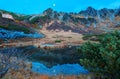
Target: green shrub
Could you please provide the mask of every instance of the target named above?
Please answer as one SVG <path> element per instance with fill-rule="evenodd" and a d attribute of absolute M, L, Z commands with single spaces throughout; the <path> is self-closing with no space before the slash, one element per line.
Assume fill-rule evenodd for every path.
<path fill-rule="evenodd" d="M 116 32 L 109 34 L 105 34 L 99 41 L 99 43 L 92 43 L 88 42 L 84 44 L 79 48 L 78 47 L 78 52 L 81 54 L 82 58 L 80 59 L 80 63 L 86 67 L 84 68 L 87 68 L 90 72 L 94 72 L 96 74 L 100 74 L 98 75 L 106 77 L 106 79 L 119 79 L 120 77 L 120 32 Z"/>
<path fill-rule="evenodd" d="M 96 42 L 97 41 L 105 35 L 106 34 L 86 34 L 84 35 L 83 36 L 83 40 L 88 40 L 95 41 L 91 38 L 94 37 L 96 38 Z"/>
<path fill-rule="evenodd" d="M 55 43 L 61 43 L 63 41 L 59 40 L 55 40 Z"/>
<path fill-rule="evenodd" d="M 34 23 L 38 21 L 40 17 L 38 16 L 37 16 L 31 20 L 30 19 L 30 23 L 34 24 L 36 24 Z"/>
<path fill-rule="evenodd" d="M 14 25 L 11 25 L 7 26 L 0 26 L 0 28 L 6 29 L 7 30 L 18 31 L 26 33 L 30 33 L 30 30 L 26 28 L 19 26 Z"/>
<path fill-rule="evenodd" d="M 30 23 L 34 24 L 38 22 L 40 22 L 42 24 L 50 20 L 50 17 L 47 15 L 43 16 L 38 16 L 34 17 L 31 21 L 30 19 Z"/>
<path fill-rule="evenodd" d="M 25 16 L 16 16 L 15 19 L 21 21 L 26 20 L 30 20 L 28 19 L 32 16 L 28 15 L 23 15 Z"/>
<path fill-rule="evenodd" d="M 2 17 L 2 13 L 0 11 L 0 19 Z"/>

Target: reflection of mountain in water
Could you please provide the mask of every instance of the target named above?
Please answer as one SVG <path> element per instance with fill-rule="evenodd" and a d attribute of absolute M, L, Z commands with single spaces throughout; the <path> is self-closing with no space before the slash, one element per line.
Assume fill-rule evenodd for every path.
<path fill-rule="evenodd" d="M 21 47 L 11 48 L 1 49 L 0 52 L 1 53 L 7 54 L 7 50 L 8 51 L 16 50 L 14 51 L 14 55 L 12 56 L 16 55 L 21 58 L 28 58 L 25 60 L 29 59 L 29 61 L 34 62 L 38 62 L 44 64 L 46 67 L 51 68 L 54 66 L 58 65 L 69 64 L 73 64 L 73 66 L 70 66 L 76 68 L 75 65 L 75 64 L 79 64 L 79 58 L 81 57 L 79 53 L 76 53 L 76 47 L 74 46 L 75 47 L 70 47 L 69 49 L 69 47 L 62 49 L 57 49 L 45 50 L 37 48 L 33 46 L 27 46 L 25 47 Z M 36 65 L 35 66 L 36 68 Z"/>
<path fill-rule="evenodd" d="M 62 64 L 74 64 L 79 63 L 79 61 L 80 57 L 81 57 L 79 53 L 76 53 L 76 51 L 77 51 L 75 46 L 68 48 L 70 47 L 64 48 L 60 48 L 62 49 L 57 48 L 57 49 L 46 50 L 37 48 L 33 46 L 26 46 L 24 47 L 18 47 L 12 48 L 0 49 L 0 53 L 4 53 L 4 54 L 11 50 L 11 52 L 14 48 L 15 52 L 13 53 L 17 53 L 15 55 L 17 54 L 20 58 L 25 58 L 27 57 L 30 61 L 43 63 L 45 65 L 48 67 L 51 67 L 55 65 Z"/>
<path fill-rule="evenodd" d="M 32 62 L 32 71 L 37 72 L 41 74 L 44 74 L 52 76 L 61 75 L 61 74 L 66 75 L 75 75 L 84 74 L 88 74 L 88 70 L 84 69 L 84 67 L 79 64 L 79 60 L 80 56 L 77 52 L 76 54 L 75 51 L 76 47 L 75 47 L 60 49 L 47 50 L 39 49 L 33 46 L 29 46 L 25 47 L 21 47 L 11 48 L 2 49 L 1 48 L 0 53 L 8 55 L 13 53 L 7 51 L 14 51 L 14 54 L 11 56 L 16 56 L 20 58 L 22 58 L 26 60 L 28 60 Z"/>
<path fill-rule="evenodd" d="M 68 64 L 66 63 L 72 64 L 79 63 L 80 54 L 76 53 L 76 47 L 67 48 L 69 47 L 62 49 L 54 49 L 48 50 L 34 49 L 34 51 L 32 52 L 34 52 L 31 57 L 30 60 L 34 61 L 35 62 L 40 62 L 47 66 L 47 67 L 51 67 L 55 65 L 62 64 Z"/>

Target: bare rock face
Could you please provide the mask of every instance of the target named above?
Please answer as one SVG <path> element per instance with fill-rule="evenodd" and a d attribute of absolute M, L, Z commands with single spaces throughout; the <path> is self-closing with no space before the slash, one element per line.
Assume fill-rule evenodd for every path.
<path fill-rule="evenodd" d="M 5 18 L 14 20 L 13 16 L 9 14 L 4 14 L 3 12 L 2 17 L 3 18 Z"/>
<path fill-rule="evenodd" d="M 115 24 L 120 22 L 120 20 L 117 19 L 116 21 L 116 16 L 117 18 L 119 17 L 119 13 L 120 13 L 119 9 L 109 9 L 105 8 L 98 10 L 95 9 L 91 7 L 89 7 L 85 10 L 81 11 L 78 13 L 68 13 L 60 12 L 60 13 L 53 11 L 55 10 L 50 9 L 50 8 L 44 11 L 44 14 L 49 16 L 51 20 L 54 23 L 50 24 L 48 23 L 47 27 L 45 28 L 48 30 L 57 31 L 55 30 L 60 31 L 62 30 L 67 31 L 71 30 L 71 32 L 80 33 L 98 33 L 103 32 L 105 31 L 101 28 L 108 27 L 107 29 L 109 30 L 109 27 L 110 29 L 112 24 L 113 29 L 116 25 Z M 55 14 L 56 16 L 56 17 L 54 16 Z"/>
<path fill-rule="evenodd" d="M 93 17 L 97 16 L 97 10 L 93 9 L 95 8 L 89 7 L 84 11 L 80 11 L 79 14 L 86 16 L 93 16 Z"/>
<path fill-rule="evenodd" d="M 114 11 L 117 12 L 115 14 L 116 16 L 120 16 L 120 7 Z"/>
<path fill-rule="evenodd" d="M 51 24 L 51 25 L 47 27 L 47 30 L 60 30 L 69 31 L 71 28 L 72 30 L 72 28 L 66 25 L 64 24 L 66 23 L 61 22 L 63 23 L 58 23 L 56 20 L 55 22 Z"/>
<path fill-rule="evenodd" d="M 78 13 L 71 13 L 59 12 L 52 10 L 54 9 L 49 8 L 42 13 L 44 14 L 27 15 L 22 15 L 9 12 L 5 11 L 1 11 L 1 13 L 5 13 L 0 15 L 0 25 L 4 26 L 15 25 L 20 26 L 22 28 L 23 26 L 30 30 L 31 32 L 35 32 L 36 31 L 32 28 L 36 28 L 38 29 L 39 27 L 44 28 L 48 30 L 57 31 L 55 30 L 60 31 L 62 30 L 67 31 L 71 30 L 71 32 L 80 33 L 97 33 L 95 32 L 99 33 L 97 31 L 93 31 L 96 29 L 100 31 L 104 31 L 103 27 L 108 27 L 107 29 L 109 30 L 111 27 L 112 24 L 112 28 L 116 27 L 115 23 L 116 24 L 118 24 L 120 21 L 120 8 L 116 9 L 109 9 L 105 8 L 98 10 L 95 9 L 91 7 L 89 7 L 85 10 L 83 10 Z M 12 15 L 14 14 L 15 16 Z"/>

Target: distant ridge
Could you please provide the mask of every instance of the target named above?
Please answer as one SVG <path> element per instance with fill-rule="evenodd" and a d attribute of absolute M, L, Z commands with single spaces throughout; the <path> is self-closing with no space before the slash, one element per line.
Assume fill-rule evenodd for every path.
<path fill-rule="evenodd" d="M 0 15 L 4 14 L 6 13 L 11 15 L 12 17 L 13 15 L 14 20 L 8 22 L 7 19 L 5 20 L 4 17 L 1 16 L 1 20 L 0 25 L 5 26 L 9 25 L 7 23 L 19 26 L 24 26 L 28 28 L 32 28 L 39 29 L 43 28 L 50 31 L 69 31 L 77 33 L 100 33 L 104 31 L 111 31 L 108 29 L 115 28 L 115 29 L 118 28 L 120 25 L 120 8 L 116 9 L 109 9 L 105 8 L 98 10 L 95 9 L 91 7 L 89 7 L 85 10 L 83 10 L 78 13 L 70 12 L 71 13 L 59 12 L 52 10 L 54 9 L 49 8 L 46 10 L 41 14 L 25 15 L 21 14 L 17 14 L 12 12 L 1 10 L 0 11 Z M 6 21 L 6 25 L 5 23 L 2 23 L 5 21 Z M 2 22 L 2 21 L 3 19 L 4 21 Z"/>

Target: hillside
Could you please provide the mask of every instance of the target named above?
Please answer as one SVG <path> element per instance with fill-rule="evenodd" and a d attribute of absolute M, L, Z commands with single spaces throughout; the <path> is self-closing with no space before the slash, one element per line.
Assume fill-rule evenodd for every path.
<path fill-rule="evenodd" d="M 57 12 L 50 8 L 46 10 L 41 14 L 25 15 L 21 14 L 17 14 L 15 13 L 2 10 L 0 10 L 0 27 L 9 30 L 13 30 L 22 31 L 26 33 L 33 33 L 36 31 L 32 29 L 40 29 L 42 28 L 46 30 L 53 31 L 70 31 L 76 33 L 83 33 L 81 34 L 88 33 L 95 33 L 108 32 L 112 30 L 110 29 L 119 29 L 120 23 L 120 8 L 118 9 L 109 9 L 105 8 L 98 10 L 95 9 L 91 7 L 88 7 L 87 9 L 78 13 L 73 13 Z"/>
<path fill-rule="evenodd" d="M 21 14 L 16 13 L 3 10 L 0 10 L 0 79 L 119 79 L 120 61 L 120 52 L 119 54 L 120 48 L 120 8 L 116 9 L 109 9 L 105 8 L 98 10 L 95 9 L 91 7 L 89 7 L 85 10 L 83 10 L 77 13 L 71 13 L 59 12 L 52 10 L 54 9 L 49 8 L 42 13 L 43 14 L 33 14 L 29 15 Z M 117 30 L 119 31 L 114 31 Z"/>

